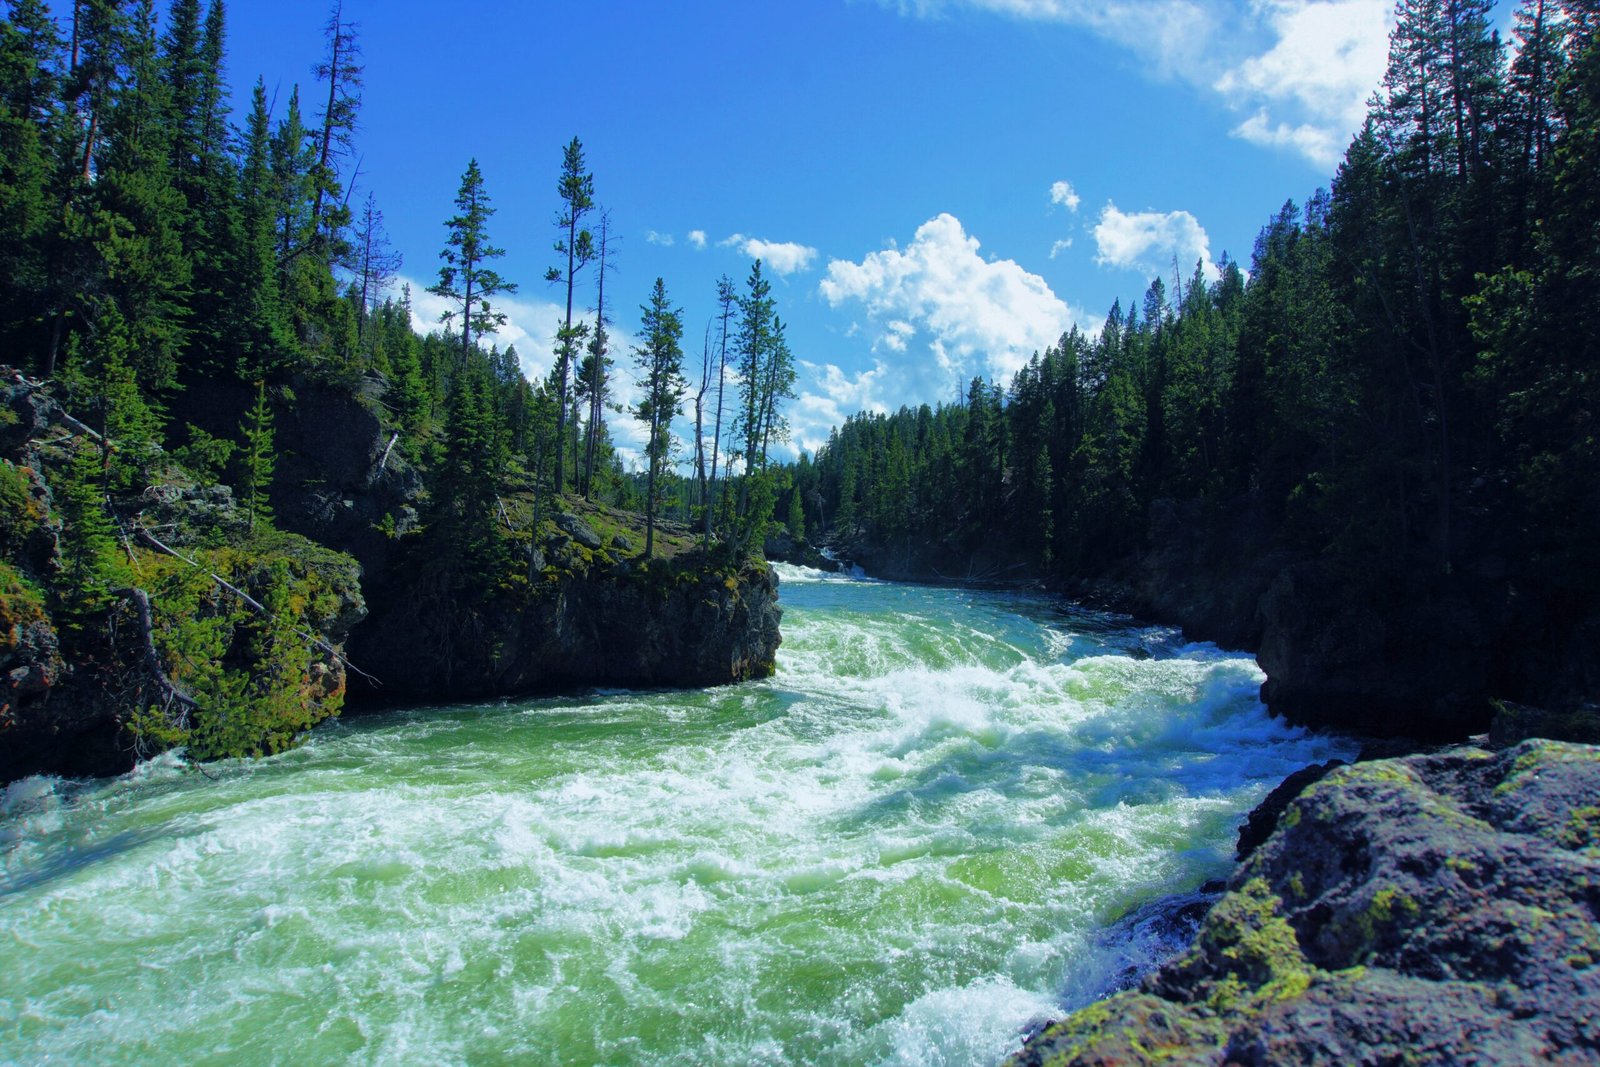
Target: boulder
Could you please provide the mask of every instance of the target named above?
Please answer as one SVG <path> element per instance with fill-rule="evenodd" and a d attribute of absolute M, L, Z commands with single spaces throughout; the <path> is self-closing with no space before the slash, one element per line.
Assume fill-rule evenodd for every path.
<path fill-rule="evenodd" d="M 1239 830 L 1236 848 L 1236 859 L 1242 861 L 1248 858 L 1274 831 L 1282 814 L 1289 804 L 1311 785 L 1320 780 L 1336 767 L 1346 765 L 1344 760 L 1334 759 L 1321 764 L 1313 764 L 1291 774 L 1268 794 L 1251 812 Z"/>
<path fill-rule="evenodd" d="M 1338 767 L 1290 801 L 1271 836 L 1235 871 L 1228 892 L 1209 913 L 1192 948 L 1147 978 L 1138 990 L 1118 994 L 1043 1029 L 1010 1062 L 1014 1064 L 1593 1064 L 1600 1056 L 1600 748 L 1534 739 L 1497 753 L 1473 747 Z"/>
<path fill-rule="evenodd" d="M 575 514 L 564 512 L 556 515 L 554 522 L 557 527 L 580 545 L 592 551 L 600 549 L 602 545 L 602 539 L 591 527 Z"/>

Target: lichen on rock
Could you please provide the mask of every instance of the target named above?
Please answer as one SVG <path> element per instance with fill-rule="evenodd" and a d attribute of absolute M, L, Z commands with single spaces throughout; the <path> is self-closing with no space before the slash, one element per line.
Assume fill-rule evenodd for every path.
<path fill-rule="evenodd" d="M 1042 1030 L 1010 1064 L 1326 1064 L 1593 1063 L 1600 1058 L 1600 866 L 1594 798 L 1600 795 L 1600 748 L 1532 739 L 1495 755 L 1472 747 L 1337 768 L 1289 803 L 1274 832 L 1240 867 L 1189 951 L 1149 976 L 1138 991 L 1119 994 Z"/>

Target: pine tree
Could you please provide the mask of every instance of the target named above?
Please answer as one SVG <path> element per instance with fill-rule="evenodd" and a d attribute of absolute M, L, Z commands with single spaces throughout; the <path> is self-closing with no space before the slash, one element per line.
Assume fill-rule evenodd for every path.
<path fill-rule="evenodd" d="M 392 249 L 384 228 L 383 215 L 376 205 L 375 196 L 369 192 L 355 225 L 353 254 L 349 266 L 355 277 L 354 288 L 357 307 L 357 338 L 369 362 L 377 365 L 376 349 L 368 323 L 385 297 L 403 263 L 402 255 Z"/>
<path fill-rule="evenodd" d="M 439 254 L 444 263 L 440 269 L 438 282 L 427 291 L 451 302 L 456 307 L 440 316 L 447 329 L 459 314 L 461 324 L 461 350 L 464 363 L 470 360 L 474 334 L 495 333 L 506 320 L 504 313 L 494 310 L 490 298 L 516 292 L 516 285 L 505 280 L 486 263 L 504 255 L 504 250 L 491 244 L 487 231 L 487 222 L 494 213 L 477 162 L 473 158 L 464 174 L 455 202 L 459 213 L 447 222 L 448 235 L 445 249 Z"/>
<path fill-rule="evenodd" d="M 224 365 L 244 381 L 259 381 L 293 359 L 294 345 L 283 304 L 275 244 L 275 183 L 271 168 L 271 140 L 264 82 L 258 81 L 253 91 L 251 112 L 245 133 L 244 158 L 239 182 L 241 205 L 239 237 L 227 281 L 226 319 L 220 337 Z"/>
<path fill-rule="evenodd" d="M 58 75 L 56 67 L 60 42 L 56 28 L 41 0 L 14 0 L 9 19 L 0 22 L 0 233 L 6 238 L 0 242 L 0 343 L 16 360 L 41 348 L 40 319 L 50 286 L 50 253 L 59 223 L 53 156 L 63 120 L 56 103 Z"/>
<path fill-rule="evenodd" d="M 247 517 L 247 532 L 254 534 L 258 520 L 264 525 L 270 523 L 272 516 L 269 493 L 275 463 L 273 417 L 264 382 L 256 381 L 256 401 L 240 426 L 241 447 L 238 453 L 241 467 L 240 486 Z"/>
<path fill-rule="evenodd" d="M 645 506 L 646 520 L 645 558 L 652 556 L 655 521 L 659 500 L 657 488 L 661 470 L 671 455 L 671 422 L 680 412 L 686 385 L 682 374 L 681 313 L 670 306 L 662 278 L 657 278 L 648 304 L 641 306 L 641 345 L 635 348 L 635 361 L 640 373 L 641 397 L 634 414 L 647 428 L 646 454 L 648 466 Z"/>
<path fill-rule="evenodd" d="M 353 151 L 355 133 L 360 106 L 363 71 L 354 24 L 342 18 L 342 0 L 337 0 L 324 31 L 328 55 L 314 68 L 317 79 L 327 82 L 327 93 L 319 116 L 320 125 L 316 133 L 315 162 L 310 172 L 313 195 L 309 223 L 313 238 L 318 242 L 324 264 L 331 267 L 344 253 L 343 231 L 350 224 L 350 214 L 344 200 L 338 164 Z"/>
<path fill-rule="evenodd" d="M 560 236 L 554 246 L 555 253 L 566 257 L 566 268 L 551 267 L 546 273 L 547 282 L 565 281 L 566 307 L 564 323 L 558 330 L 556 341 L 555 389 L 556 415 L 554 488 L 558 496 L 564 489 L 564 429 L 567 419 L 568 382 L 587 330 L 585 324 L 573 324 L 575 275 L 595 257 L 592 232 L 582 226 L 582 220 L 594 207 L 593 176 L 586 171 L 581 142 L 575 136 L 564 149 L 558 192 L 564 206 L 555 220 Z"/>
<path fill-rule="evenodd" d="M 585 499 L 591 499 L 599 443 L 604 435 L 603 413 L 610 390 L 607 374 L 611 363 L 608 354 L 609 336 L 607 328 L 609 322 L 604 299 L 606 266 L 611 243 L 609 229 L 609 212 L 602 212 L 598 249 L 599 271 L 594 328 L 580 375 L 579 392 L 588 399 L 588 415 L 582 487 Z"/>

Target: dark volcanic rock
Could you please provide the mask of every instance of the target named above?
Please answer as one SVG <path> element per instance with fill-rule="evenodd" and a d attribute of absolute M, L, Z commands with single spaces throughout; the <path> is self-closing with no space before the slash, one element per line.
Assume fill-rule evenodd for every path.
<path fill-rule="evenodd" d="M 368 700 L 456 700 L 554 691 L 574 685 L 706 686 L 770 676 L 779 641 L 778 577 L 759 560 L 731 570 L 691 565 L 681 569 L 659 559 L 645 568 L 632 561 L 584 562 L 585 548 L 558 537 L 560 542 L 537 554 L 544 568 L 527 594 L 481 605 L 469 615 L 445 616 L 411 596 L 387 602 L 355 633 L 351 658 L 379 680 L 379 687 L 356 695 Z"/>
<path fill-rule="evenodd" d="M 1320 764 L 1313 764 L 1291 774 L 1268 794 L 1266 798 L 1252 810 L 1239 830 L 1236 848 L 1236 858 L 1241 861 L 1249 858 L 1270 836 L 1287 806 L 1307 788 L 1324 777 L 1335 768 L 1344 765 L 1346 761 L 1336 759 Z"/>
<path fill-rule="evenodd" d="M 1146 980 L 1139 991 L 1116 995 L 1040 1032 L 1012 1062 L 1019 1064 L 1594 1064 L 1600 1055 L 1600 748 L 1530 740 L 1497 755 L 1473 747 L 1338 768 L 1290 802 L 1271 837 L 1236 871 L 1227 894 L 1208 915 L 1193 948 Z"/>

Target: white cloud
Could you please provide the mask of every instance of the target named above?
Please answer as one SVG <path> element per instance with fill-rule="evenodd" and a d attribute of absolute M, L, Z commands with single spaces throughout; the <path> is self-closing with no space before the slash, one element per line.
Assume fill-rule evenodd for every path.
<path fill-rule="evenodd" d="M 1327 127 L 1304 123 L 1293 126 L 1283 122 L 1273 124 L 1264 107 L 1233 129 L 1232 135 L 1255 144 L 1271 147 L 1290 147 L 1308 158 L 1324 163 L 1331 169 L 1336 166 L 1342 155 L 1345 145 L 1340 137 Z"/>
<path fill-rule="evenodd" d="M 1258 0 L 1259 9 L 1266 17 L 1277 40 L 1269 50 L 1247 58 L 1218 78 L 1214 88 L 1246 108 L 1254 101 L 1263 101 L 1254 114 L 1232 132 L 1254 143 L 1292 147 L 1314 161 L 1330 168 L 1336 164 L 1350 136 L 1364 120 L 1367 99 L 1382 78 L 1386 65 L 1392 3 L 1388 0 Z M 1269 116 L 1267 107 L 1289 110 L 1304 121 L 1288 122 Z"/>
<path fill-rule="evenodd" d="M 1187 277 L 1197 260 L 1205 263 L 1208 276 L 1217 277 L 1218 273 L 1211 259 L 1208 236 L 1195 217 L 1187 211 L 1125 213 L 1108 201 L 1093 231 L 1098 250 L 1096 262 L 1102 265 L 1143 271 L 1149 274 L 1161 275 L 1171 270 L 1175 258 L 1181 275 Z"/>
<path fill-rule="evenodd" d="M 707 245 L 707 235 L 704 230 L 696 229 L 688 232 L 687 237 L 690 244 L 697 250 L 704 250 Z"/>
<path fill-rule="evenodd" d="M 1065 239 L 1054 241 L 1049 253 L 1049 258 L 1055 260 L 1061 252 L 1070 249 L 1073 245 L 1073 239 L 1069 237 Z"/>
<path fill-rule="evenodd" d="M 875 328 L 874 350 L 900 353 L 909 351 L 912 338 L 925 336 L 929 361 L 896 360 L 895 373 L 915 379 L 896 391 L 909 403 L 953 398 L 955 389 L 974 373 L 1005 381 L 1034 353 L 1054 344 L 1073 323 L 1085 321 L 1053 293 L 1046 282 L 1011 260 L 987 260 L 979 254 L 979 240 L 968 235 L 954 215 L 942 214 L 924 223 L 904 250 L 892 245 L 867 255 L 859 262 L 831 260 L 818 292 L 835 308 L 859 300 Z"/>
<path fill-rule="evenodd" d="M 1154 65 L 1155 73 L 1163 77 L 1187 73 L 1200 64 L 1213 40 L 1223 34 L 1223 5 L 1192 0 L 885 0 L 904 13 L 937 17 L 952 9 L 967 8 L 1030 21 L 1056 22 L 1081 27 L 1133 50 Z"/>
<path fill-rule="evenodd" d="M 830 431 L 844 422 L 847 417 L 865 411 L 886 413 L 891 409 L 882 394 L 883 386 L 893 380 L 889 369 L 883 362 L 875 362 L 872 368 L 848 375 L 835 364 L 818 364 L 802 360 L 800 364 L 802 387 L 787 413 L 793 444 L 813 454 L 826 441 Z"/>
<path fill-rule="evenodd" d="M 810 269 L 818 254 L 817 249 L 792 242 L 772 242 L 736 233 L 718 243 L 724 247 L 735 248 L 748 257 L 761 260 L 772 272 L 784 276 Z"/>
<path fill-rule="evenodd" d="M 1232 133 L 1254 144 L 1295 151 L 1318 166 L 1330 169 L 1364 118 L 1367 101 L 1383 76 L 1394 0 L 1107 0 L 880 0 L 908 15 L 937 16 L 959 9 L 976 10 L 1023 20 L 1053 22 L 1086 30 L 1127 49 L 1149 65 L 1156 77 L 1175 78 L 1219 95 L 1228 107 L 1249 116 Z"/>
<path fill-rule="evenodd" d="M 1049 192 L 1051 203 L 1065 206 L 1069 212 L 1076 213 L 1081 203 L 1081 198 L 1069 181 L 1055 181 L 1051 186 Z"/>
<path fill-rule="evenodd" d="M 653 230 L 647 230 L 645 236 L 646 241 L 649 243 L 666 247 L 670 247 L 674 245 L 675 239 L 673 235 L 669 233 L 663 233 Z"/>

